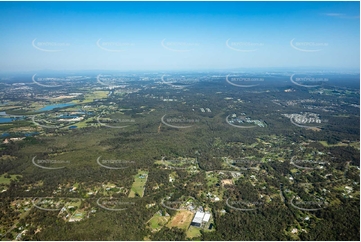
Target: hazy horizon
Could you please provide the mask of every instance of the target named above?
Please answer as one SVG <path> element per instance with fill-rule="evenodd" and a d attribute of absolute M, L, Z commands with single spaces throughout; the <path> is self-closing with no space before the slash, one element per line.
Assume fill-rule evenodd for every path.
<path fill-rule="evenodd" d="M 3 24 L 0 28 L 2 35 L 0 42 L 0 72 L 68 71 L 92 70 L 125 71 L 197 71 L 243 69 L 302 68 L 312 68 L 342 70 L 359 70 L 360 62 L 360 35 L 359 2 L 0 2 L 0 20 Z"/>

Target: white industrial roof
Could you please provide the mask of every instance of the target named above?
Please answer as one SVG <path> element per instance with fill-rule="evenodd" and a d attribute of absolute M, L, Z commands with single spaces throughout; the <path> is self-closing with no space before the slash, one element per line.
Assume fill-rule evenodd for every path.
<path fill-rule="evenodd" d="M 194 217 L 192 222 L 199 223 L 201 223 L 205 214 L 206 213 L 201 212 L 197 211 L 199 212 L 196 212 L 195 217 Z"/>
<path fill-rule="evenodd" d="M 203 218 L 204 223 L 205 222 L 208 222 L 210 218 L 211 215 L 208 213 L 206 213 Z"/>

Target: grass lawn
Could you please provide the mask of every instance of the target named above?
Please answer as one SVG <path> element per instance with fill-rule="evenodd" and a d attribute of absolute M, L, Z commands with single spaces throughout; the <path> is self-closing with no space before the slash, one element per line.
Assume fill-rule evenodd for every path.
<path fill-rule="evenodd" d="M 86 122 L 94 120 L 94 118 L 88 118 L 90 119 L 85 119 L 79 122 L 72 124 L 67 125 L 65 128 L 68 128 L 72 126 L 77 126 L 77 128 L 83 128 L 88 126 L 89 124 Z"/>
<path fill-rule="evenodd" d="M 10 178 L 5 178 L 5 174 L 4 174 L 0 176 L 0 184 L 4 184 L 6 185 L 10 184 L 11 180 L 17 180 L 16 176 L 23 176 L 21 175 L 10 175 Z"/>
<path fill-rule="evenodd" d="M 201 236 L 201 232 L 200 234 L 201 229 L 199 228 L 195 228 L 197 227 L 190 226 L 186 233 L 187 238 L 192 238 Z"/>
<path fill-rule="evenodd" d="M 81 206 L 81 202 L 83 202 L 79 199 L 72 199 L 72 200 L 66 203 L 66 207 L 72 206 L 75 207 L 79 208 Z"/>
<path fill-rule="evenodd" d="M 83 104 L 93 102 L 94 99 L 99 99 L 106 98 L 109 92 L 107 91 L 93 91 L 95 92 L 85 94 L 84 97 L 84 101 L 80 102 L 79 100 L 73 100 L 72 103 L 81 104 Z"/>
<path fill-rule="evenodd" d="M 168 216 L 162 216 L 157 212 L 148 222 L 149 225 L 153 233 L 154 232 L 160 230 L 168 221 L 170 217 Z"/>
<path fill-rule="evenodd" d="M 336 144 L 328 144 L 327 141 L 319 141 L 319 144 L 320 142 L 323 146 L 327 147 L 342 146 L 347 146 L 349 145 L 357 149 L 360 149 L 360 142 L 353 142 L 349 144 L 344 143 L 340 142 Z"/>
<path fill-rule="evenodd" d="M 214 185 L 218 183 L 218 178 L 214 173 L 210 173 L 206 175 L 207 183 L 208 186 L 216 186 Z"/>
<path fill-rule="evenodd" d="M 136 194 L 139 194 L 140 197 L 143 197 L 144 193 L 144 189 L 148 176 L 148 171 L 140 170 L 139 170 L 137 174 L 134 177 L 134 181 L 133 183 L 128 197 L 130 197 L 131 198 L 136 196 Z M 145 177 L 142 176 L 145 175 Z"/>
<path fill-rule="evenodd" d="M 79 221 L 83 219 L 85 214 L 85 211 L 81 210 L 77 209 L 79 210 L 77 210 L 70 216 L 69 221 Z"/>

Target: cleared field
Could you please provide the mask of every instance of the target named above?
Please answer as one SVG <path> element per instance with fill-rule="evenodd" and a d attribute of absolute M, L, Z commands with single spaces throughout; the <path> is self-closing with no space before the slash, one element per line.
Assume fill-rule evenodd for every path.
<path fill-rule="evenodd" d="M 177 227 L 181 229 L 187 229 L 189 226 L 193 218 L 194 215 L 195 214 L 190 211 L 179 211 L 172 219 L 167 225 L 167 227 Z"/>
<path fill-rule="evenodd" d="M 87 122 L 92 121 L 95 119 L 93 118 L 88 118 L 90 119 L 85 119 L 79 122 L 72 124 L 71 124 L 65 127 L 68 128 L 72 126 L 77 126 L 77 128 L 83 128 L 88 126 L 90 124 L 87 124 Z"/>
<path fill-rule="evenodd" d="M 144 193 L 145 184 L 146 184 L 148 176 L 148 171 L 140 170 L 139 169 L 138 174 L 137 173 L 134 177 L 134 183 L 133 183 L 128 197 L 130 197 L 131 198 L 136 196 L 137 193 L 140 197 L 143 197 Z"/>
<path fill-rule="evenodd" d="M 199 228 L 195 228 L 197 227 L 190 226 L 186 233 L 187 238 L 193 239 L 192 238 L 201 236 L 201 231 L 200 233 L 201 229 Z"/>
<path fill-rule="evenodd" d="M 71 206 L 80 208 L 79 207 L 81 206 L 82 201 L 79 199 L 72 199 L 68 202 L 67 202 L 65 206 L 67 207 Z"/>
<path fill-rule="evenodd" d="M 161 216 L 158 211 L 148 222 L 149 227 L 150 227 L 152 232 L 154 232 L 158 231 L 168 222 L 170 217 L 168 216 Z"/>
<path fill-rule="evenodd" d="M 79 209 L 75 211 L 69 219 L 69 222 L 74 222 L 79 221 L 83 219 L 85 215 L 85 211 L 83 210 L 79 210 Z"/>
<path fill-rule="evenodd" d="M 232 185 L 233 183 L 232 179 L 225 179 L 221 181 L 221 182 L 223 186 L 226 185 Z"/>
<path fill-rule="evenodd" d="M 73 100 L 72 103 L 82 104 L 86 103 L 93 102 L 94 99 L 99 99 L 106 98 L 109 92 L 107 91 L 95 91 L 91 93 L 89 93 L 84 95 L 84 99 L 81 103 L 79 100 Z"/>
<path fill-rule="evenodd" d="M 2 106 L 0 110 L 3 111 L 11 109 L 20 108 L 22 108 L 22 106 Z"/>
<path fill-rule="evenodd" d="M 10 175 L 10 178 L 6 178 L 5 175 L 6 174 L 4 174 L 0 176 L 0 184 L 6 184 L 6 185 L 10 184 L 11 180 L 17 180 L 17 178 L 15 177 L 19 176 L 23 176 L 21 175 Z"/>
<path fill-rule="evenodd" d="M 208 173 L 206 176 L 207 181 L 207 185 L 210 186 L 208 187 L 215 186 L 215 184 L 217 184 L 219 179 L 217 177 L 214 173 Z"/>
<path fill-rule="evenodd" d="M 327 147 L 342 146 L 348 146 L 348 145 L 356 149 L 360 149 L 360 142 L 354 142 L 348 143 L 350 144 L 340 142 L 336 144 L 328 144 L 328 142 L 326 141 L 319 141 L 319 144 L 320 142 L 323 146 Z"/>
<path fill-rule="evenodd" d="M 161 160 L 155 161 L 155 164 L 160 165 L 162 165 L 166 167 L 177 169 L 182 169 L 189 170 L 193 168 L 193 167 L 197 167 L 196 159 L 194 158 L 186 158 L 180 157 L 175 159 L 169 160 Z"/>

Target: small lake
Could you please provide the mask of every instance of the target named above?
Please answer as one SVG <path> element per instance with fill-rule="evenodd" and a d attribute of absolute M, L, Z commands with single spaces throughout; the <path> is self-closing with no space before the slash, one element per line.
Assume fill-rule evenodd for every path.
<path fill-rule="evenodd" d="M 11 122 L 23 119 L 24 118 L 18 117 L 14 118 L 6 117 L 4 118 L 0 117 L 0 123 L 11 123 Z"/>
<path fill-rule="evenodd" d="M 37 111 L 37 112 L 50 111 L 57 108 L 62 108 L 66 107 L 73 106 L 76 104 L 70 103 L 64 103 L 62 104 L 54 104 L 48 105 L 38 110 Z"/>
<path fill-rule="evenodd" d="M 19 132 L 15 133 L 11 133 L 11 134 L 6 132 L 4 134 L 3 132 L 0 136 L 1 138 L 5 137 L 14 136 L 29 137 L 40 134 L 39 132 L 35 132 L 21 133 L 23 132 L 17 133 Z"/>

